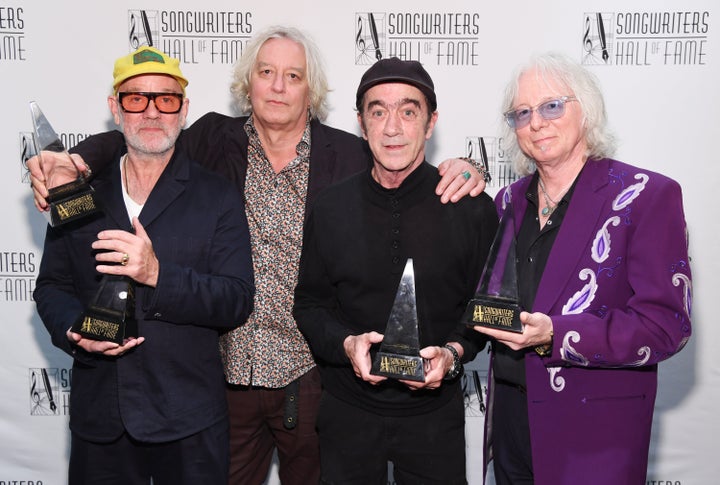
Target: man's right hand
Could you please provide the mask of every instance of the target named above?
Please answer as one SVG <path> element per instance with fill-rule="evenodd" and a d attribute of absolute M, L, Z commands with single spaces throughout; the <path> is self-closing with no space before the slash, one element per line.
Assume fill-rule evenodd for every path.
<path fill-rule="evenodd" d="M 49 207 L 47 200 L 48 194 L 48 188 L 59 186 L 77 179 L 77 171 L 75 167 L 88 177 L 90 172 L 88 167 L 80 155 L 63 152 L 42 151 L 40 155 L 33 156 L 26 162 L 30 175 L 30 179 L 34 195 L 34 201 L 37 208 L 40 212 L 48 211 Z"/>
<path fill-rule="evenodd" d="M 365 381 L 371 384 L 377 384 L 387 379 L 386 377 L 374 375 L 370 374 L 372 364 L 370 354 L 370 349 L 373 344 L 382 342 L 383 338 L 382 334 L 375 331 L 358 335 L 352 335 L 347 337 L 343 343 L 345 352 L 351 363 L 356 376 Z"/>
<path fill-rule="evenodd" d="M 89 353 L 94 353 L 109 356 L 118 356 L 122 355 L 131 349 L 143 343 L 145 339 L 144 337 L 132 337 L 125 339 L 122 345 L 113 342 L 105 341 L 99 341 L 85 338 L 69 329 L 66 334 L 69 341 Z"/>

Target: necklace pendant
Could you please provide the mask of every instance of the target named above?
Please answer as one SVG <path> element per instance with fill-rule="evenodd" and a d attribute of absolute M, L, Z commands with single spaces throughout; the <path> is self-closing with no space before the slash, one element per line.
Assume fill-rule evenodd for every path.
<path fill-rule="evenodd" d="M 549 206 L 545 206 L 541 211 L 542 216 L 547 217 L 549 216 L 552 211 L 551 210 Z"/>

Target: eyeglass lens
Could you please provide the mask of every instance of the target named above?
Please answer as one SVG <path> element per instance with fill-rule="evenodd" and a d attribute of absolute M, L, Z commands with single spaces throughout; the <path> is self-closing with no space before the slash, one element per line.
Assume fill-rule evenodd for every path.
<path fill-rule="evenodd" d="M 547 101 L 534 108 L 527 107 L 507 112 L 505 116 L 508 123 L 512 128 L 519 129 L 530 123 L 533 111 L 537 111 L 540 116 L 546 120 L 552 120 L 557 119 L 564 115 L 565 111 L 565 103 L 573 98 L 564 97 Z"/>
<path fill-rule="evenodd" d="M 154 103 L 156 108 L 160 113 L 169 114 L 178 113 L 182 106 L 183 95 L 180 93 L 162 93 L 140 92 L 124 92 L 119 94 L 119 98 L 122 109 L 126 112 L 131 113 L 141 113 L 145 111 L 149 105 L 151 99 Z"/>

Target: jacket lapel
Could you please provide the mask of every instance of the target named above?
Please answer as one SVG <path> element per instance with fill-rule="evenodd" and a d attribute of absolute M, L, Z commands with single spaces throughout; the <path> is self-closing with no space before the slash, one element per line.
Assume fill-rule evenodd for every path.
<path fill-rule="evenodd" d="M 189 178 L 189 161 L 185 156 L 181 155 L 176 151 L 165 169 L 156 183 L 140 214 L 140 222 L 147 229 L 158 216 L 176 199 L 185 191 L 186 185 Z"/>
<path fill-rule="evenodd" d="M 315 119 L 311 119 L 311 152 L 310 163 L 312 164 L 314 160 L 320 160 L 324 162 L 315 167 L 311 168 L 309 172 L 308 189 L 306 203 L 306 218 L 308 213 L 307 209 L 312 203 L 318 193 L 324 188 L 332 184 L 334 171 L 337 160 L 337 154 L 332 148 L 324 129 L 322 125 Z"/>
<path fill-rule="evenodd" d="M 557 238 L 549 256 L 537 293 L 533 310 L 547 313 L 560 311 L 556 307 L 565 303 L 558 301 L 570 280 L 578 278 L 579 272 L 583 267 L 592 267 L 591 246 L 598 230 L 603 222 L 600 217 L 608 212 L 605 207 L 608 198 L 604 196 L 603 190 L 608 185 L 608 160 L 589 160 L 580 174 Z"/>
<path fill-rule="evenodd" d="M 176 152 L 158 180 L 140 214 L 140 220 L 144 227 L 148 227 L 178 196 L 184 192 L 189 176 L 189 161 L 184 155 L 180 155 Z M 112 167 L 106 176 L 99 177 L 91 183 L 102 205 L 102 209 L 106 216 L 113 220 L 117 227 L 128 231 L 132 230 L 131 225 L 123 197 L 121 184 L 112 182 L 120 180 L 121 175 L 119 163 L 113 163 Z"/>
<path fill-rule="evenodd" d="M 118 183 L 113 183 L 113 181 L 120 181 L 121 176 L 119 163 L 114 162 L 106 175 L 97 178 L 91 183 L 102 206 L 101 208 L 104 214 L 114 222 L 114 226 L 124 230 L 131 230 L 130 221 L 125 206 L 122 193 L 122 186 Z"/>

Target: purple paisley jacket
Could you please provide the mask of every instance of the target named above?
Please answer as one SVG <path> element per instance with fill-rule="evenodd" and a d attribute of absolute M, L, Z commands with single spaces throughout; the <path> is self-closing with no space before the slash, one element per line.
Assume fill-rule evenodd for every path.
<path fill-rule="evenodd" d="M 536 485 L 593 484 L 604 485 L 645 484 L 651 426 L 657 386 L 657 363 L 679 352 L 690 338 L 691 275 L 680 184 L 664 176 L 610 159 L 589 160 L 579 177 L 572 199 L 547 263 L 532 310 L 550 315 L 554 323 L 553 355 L 543 358 L 531 352 L 525 359 L 532 454 Z M 528 203 L 525 194 L 532 178 L 528 176 L 503 189 L 495 199 L 500 213 L 511 199 L 516 225 L 521 222 Z"/>

